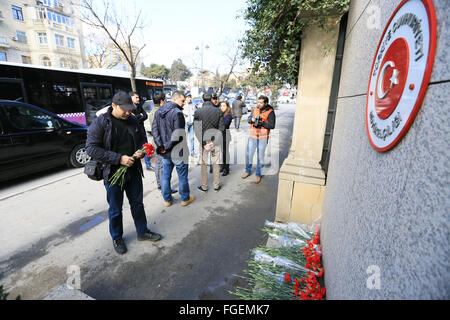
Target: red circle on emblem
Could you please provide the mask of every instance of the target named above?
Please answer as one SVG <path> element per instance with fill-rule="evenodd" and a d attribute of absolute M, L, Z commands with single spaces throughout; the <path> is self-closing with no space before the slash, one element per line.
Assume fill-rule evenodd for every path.
<path fill-rule="evenodd" d="M 407 41 L 403 38 L 397 38 L 388 49 L 381 64 L 381 70 L 378 76 L 376 87 L 377 88 L 375 98 L 375 111 L 380 119 L 386 119 L 391 115 L 397 106 L 402 96 L 408 74 L 409 60 L 409 50 Z"/>
<path fill-rule="evenodd" d="M 436 14 L 432 0 L 419 0 L 424 5 L 428 19 L 429 41 L 428 58 L 427 56 L 426 66 L 420 87 L 418 88 L 419 92 L 414 104 L 414 106 L 406 122 L 401 131 L 393 141 L 388 146 L 378 146 L 372 139 L 370 134 L 368 117 L 369 113 L 368 112 L 369 98 L 371 95 L 367 94 L 366 99 L 366 130 L 370 143 L 374 149 L 380 152 L 386 151 L 392 148 L 401 141 L 402 138 L 406 135 L 419 111 L 425 96 L 427 90 L 433 67 L 436 49 L 437 33 L 437 29 Z M 371 74 L 373 73 L 375 64 L 383 39 L 390 24 L 393 19 L 402 6 L 410 0 L 402 0 L 401 2 L 394 11 L 386 25 L 377 48 L 375 57 L 374 57 L 371 70 Z M 409 87 L 411 91 L 416 89 L 414 84 Z M 377 92 L 375 91 L 375 97 L 372 99 L 377 99 Z M 369 89 L 370 91 L 371 82 L 369 79 Z M 381 91 L 383 95 L 386 91 Z M 383 82 L 383 88 L 385 88 L 384 84 Z"/>

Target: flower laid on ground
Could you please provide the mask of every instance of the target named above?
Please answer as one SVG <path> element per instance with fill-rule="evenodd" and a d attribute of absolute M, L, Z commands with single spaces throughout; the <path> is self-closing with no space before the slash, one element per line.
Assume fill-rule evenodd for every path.
<path fill-rule="evenodd" d="M 321 287 L 319 283 L 318 278 L 323 277 L 324 269 L 321 265 L 321 247 L 319 244 L 320 238 L 319 231 L 317 227 L 314 238 L 311 240 L 307 240 L 307 244 L 302 250 L 302 251 L 306 258 L 306 262 L 305 268 L 309 269 L 317 273 L 315 274 L 312 272 L 308 272 L 309 277 L 305 278 L 301 278 L 300 280 L 295 279 L 294 292 L 295 297 L 300 295 L 300 300 L 322 300 L 326 292 L 326 289 Z M 304 290 L 299 291 L 300 283 L 305 283 Z"/>
<path fill-rule="evenodd" d="M 116 185 L 114 184 L 119 183 L 119 187 L 120 186 L 122 190 L 124 185 L 126 172 L 128 168 L 128 167 L 124 165 L 122 165 L 114 174 L 109 180 L 111 186 Z M 151 144 L 149 143 L 145 143 L 140 150 L 141 152 L 146 154 L 149 158 L 153 155 L 155 151 L 155 147 Z M 136 160 L 136 156 L 133 156 L 133 159 Z"/>
<path fill-rule="evenodd" d="M 261 300 L 265 299 L 272 300 L 323 300 L 325 295 L 326 291 L 321 285 L 324 270 L 321 264 L 321 252 L 319 232 L 317 227 L 314 233 L 312 225 L 300 225 L 292 223 L 284 224 L 274 223 L 266 221 L 264 230 L 268 233 L 270 238 L 275 240 L 279 243 L 280 247 L 259 247 L 251 251 L 255 255 L 248 263 L 249 269 L 243 271 L 249 276 L 237 276 L 248 280 L 248 288 L 237 287 L 235 292 L 229 292 L 247 300 Z"/>

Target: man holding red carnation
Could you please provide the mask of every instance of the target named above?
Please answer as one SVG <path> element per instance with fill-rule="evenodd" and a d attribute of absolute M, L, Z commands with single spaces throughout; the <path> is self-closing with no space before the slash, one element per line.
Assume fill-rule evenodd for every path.
<path fill-rule="evenodd" d="M 117 253 L 122 254 L 126 253 L 127 249 L 123 238 L 122 207 L 124 190 L 130 203 L 130 207 L 137 233 L 138 241 L 148 240 L 155 241 L 161 240 L 161 235 L 150 231 L 147 226 L 147 221 L 143 203 L 143 185 L 142 181 L 143 171 L 140 160 L 146 154 L 141 150 L 147 141 L 145 132 L 131 112 L 135 108 L 130 96 L 127 92 L 120 91 L 114 95 L 111 106 L 108 111 L 95 119 L 89 127 L 86 144 L 86 152 L 92 159 L 102 162 L 104 166 L 103 176 L 109 207 L 108 212 L 110 233 L 113 240 L 113 246 Z M 118 184 L 110 183 L 110 179 L 122 165 L 128 167 L 125 173 L 123 188 Z"/>

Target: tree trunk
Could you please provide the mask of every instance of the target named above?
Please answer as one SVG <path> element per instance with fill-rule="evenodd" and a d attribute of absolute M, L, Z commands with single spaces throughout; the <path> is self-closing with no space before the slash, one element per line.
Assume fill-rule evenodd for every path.
<path fill-rule="evenodd" d="M 131 89 L 133 92 L 137 92 L 135 77 L 136 75 L 136 70 L 135 66 L 131 65 L 130 68 L 131 66 L 130 79 L 131 85 Z"/>

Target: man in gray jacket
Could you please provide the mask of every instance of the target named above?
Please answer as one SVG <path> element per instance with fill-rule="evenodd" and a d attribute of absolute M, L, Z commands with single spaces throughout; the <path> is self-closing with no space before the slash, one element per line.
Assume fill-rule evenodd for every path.
<path fill-rule="evenodd" d="M 240 122 L 241 118 L 243 113 L 242 108 L 246 107 L 245 103 L 242 100 L 242 96 L 240 95 L 238 95 L 236 99 L 236 100 L 233 101 L 232 106 L 232 115 L 234 120 L 234 124 L 236 129 L 239 130 Z"/>
<path fill-rule="evenodd" d="M 207 167 L 208 158 L 211 154 L 211 161 L 213 165 L 214 179 L 214 190 L 217 191 L 220 189 L 220 175 L 219 162 L 221 162 L 222 131 L 224 131 L 223 113 L 211 102 L 211 94 L 207 93 L 203 95 L 203 107 L 195 111 L 194 116 L 194 130 L 196 135 L 202 146 L 201 155 L 202 162 L 201 167 L 201 185 L 197 186 L 200 191 L 206 192 L 208 184 Z"/>

